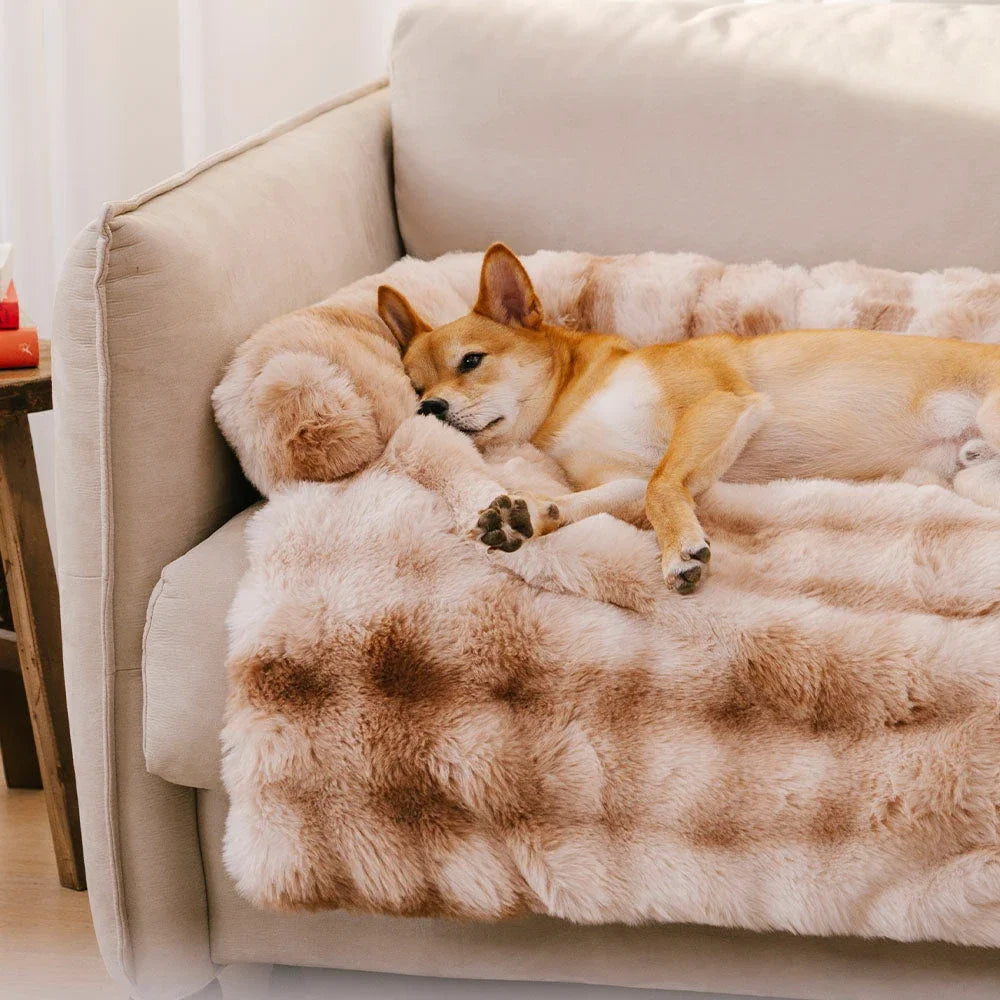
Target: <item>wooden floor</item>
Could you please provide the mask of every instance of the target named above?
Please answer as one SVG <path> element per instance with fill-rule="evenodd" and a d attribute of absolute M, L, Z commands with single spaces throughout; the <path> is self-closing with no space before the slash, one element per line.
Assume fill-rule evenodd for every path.
<path fill-rule="evenodd" d="M 86 893 L 64 889 L 59 885 L 42 791 L 6 790 L 0 778 L 0 995 L 6 1000 L 54 1000 L 63 996 L 77 1000 L 127 1000 L 128 994 L 109 980 L 98 952 Z"/>

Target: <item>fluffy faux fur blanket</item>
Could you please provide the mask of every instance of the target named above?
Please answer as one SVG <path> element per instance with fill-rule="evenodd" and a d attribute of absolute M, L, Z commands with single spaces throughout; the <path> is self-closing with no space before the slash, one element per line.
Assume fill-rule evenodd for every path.
<path fill-rule="evenodd" d="M 938 486 L 787 481 L 761 486 L 720 483 L 698 507 L 713 544 L 713 571 L 701 593 L 684 599 L 665 590 L 653 536 L 602 514 L 531 541 L 514 554 L 492 553 L 466 536 L 478 510 L 502 490 L 566 491 L 558 470 L 535 451 L 481 457 L 467 438 L 429 418 L 402 420 L 379 459 L 351 477 L 279 488 L 249 527 L 250 568 L 231 612 L 230 694 L 225 732 L 224 780 L 232 801 L 225 846 L 227 867 L 247 899 L 278 908 L 344 907 L 384 913 L 494 919 L 536 911 L 583 922 L 673 921 L 1000 946 L 1000 515 Z M 688 255 L 596 260 L 576 254 L 540 254 L 525 261 L 550 314 L 649 342 L 732 328 L 749 335 L 779 326 L 856 324 L 1000 340 L 1000 280 L 968 271 L 913 277 L 840 264 L 821 269 L 729 268 Z M 433 323 L 456 317 L 473 301 L 480 257 L 460 254 L 432 263 L 402 262 L 386 275 Z M 374 278 L 332 298 L 338 321 L 374 316 Z M 248 379 L 247 350 L 226 378 Z"/>

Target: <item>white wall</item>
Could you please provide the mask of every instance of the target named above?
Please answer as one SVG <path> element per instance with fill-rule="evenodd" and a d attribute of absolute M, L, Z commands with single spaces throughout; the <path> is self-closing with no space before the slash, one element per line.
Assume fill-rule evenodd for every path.
<path fill-rule="evenodd" d="M 46 337 L 51 328 L 52 303 L 59 267 L 75 234 L 97 215 L 106 201 L 128 197 L 213 152 L 290 115 L 384 73 L 392 24 L 406 0 L 91 0 L 0 0 L 0 135 L 15 141 L 0 141 L 0 240 L 15 243 L 15 274 L 23 306 Z M 40 478 L 51 530 L 53 477 L 52 419 L 45 413 L 31 420 Z"/>

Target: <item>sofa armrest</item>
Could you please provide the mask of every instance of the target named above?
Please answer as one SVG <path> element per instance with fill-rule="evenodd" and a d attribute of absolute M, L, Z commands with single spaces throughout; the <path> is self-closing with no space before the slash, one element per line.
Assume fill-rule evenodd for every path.
<path fill-rule="evenodd" d="M 145 772 L 141 739 L 141 646 L 147 600 L 163 567 L 202 540 L 249 501 L 249 489 L 213 421 L 209 397 L 236 345 L 268 318 L 319 300 L 358 276 L 383 269 L 401 254 L 393 201 L 388 87 L 381 82 L 309 113 L 236 147 L 127 202 L 111 204 L 77 241 L 64 267 L 56 302 L 53 339 L 57 451 L 57 538 L 65 665 L 91 904 L 103 956 L 114 976 L 129 980 L 138 996 L 176 997 L 197 990 L 214 975 L 209 952 L 206 898 L 197 836 L 194 791 L 169 784 Z"/>

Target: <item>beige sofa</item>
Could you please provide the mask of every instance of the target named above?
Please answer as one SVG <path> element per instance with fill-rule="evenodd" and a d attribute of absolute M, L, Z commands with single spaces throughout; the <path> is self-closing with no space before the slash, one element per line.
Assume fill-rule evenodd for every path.
<path fill-rule="evenodd" d="M 66 670 L 92 909 L 103 958 L 138 998 L 179 998 L 203 989 L 227 963 L 281 963 L 465 977 L 561 980 L 803 998 L 994 997 L 1000 992 L 1000 954 L 937 944 L 801 938 L 689 926 L 583 927 L 543 918 L 489 926 L 332 913 L 283 915 L 256 911 L 236 895 L 219 857 L 227 801 L 220 786 L 218 736 L 224 697 L 225 613 L 244 562 L 242 531 L 253 496 L 213 423 L 208 397 L 234 347 L 263 320 L 318 299 L 360 275 L 380 270 L 406 251 L 425 257 L 504 239 L 521 252 L 547 246 L 604 252 L 696 250 L 726 259 L 812 264 L 844 257 L 911 270 L 965 264 L 1000 270 L 996 184 L 1000 165 L 1000 8 L 925 6 L 724 6 L 605 3 L 563 7 L 426 4 L 403 16 L 394 44 L 392 92 L 381 82 L 309 112 L 127 202 L 112 204 L 78 239 L 66 263 L 57 301 L 54 343 L 58 458 L 58 537 Z"/>

